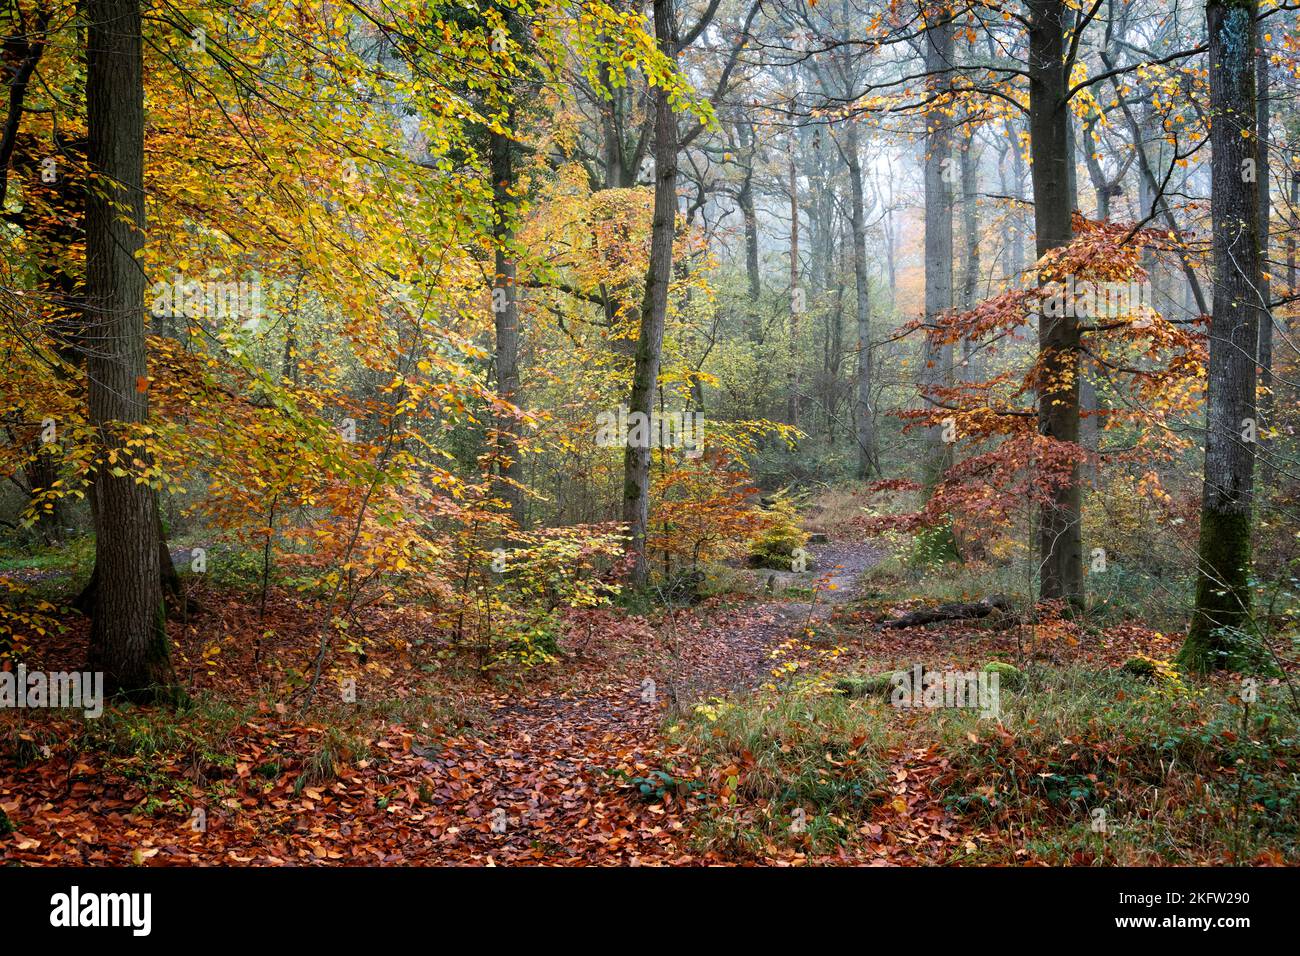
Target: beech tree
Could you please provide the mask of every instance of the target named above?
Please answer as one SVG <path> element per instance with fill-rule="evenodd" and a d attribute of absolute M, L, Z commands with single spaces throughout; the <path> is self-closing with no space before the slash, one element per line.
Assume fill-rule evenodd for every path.
<path fill-rule="evenodd" d="M 1201 671 L 1243 664 L 1242 631 L 1250 626 L 1251 608 L 1250 579 L 1257 425 L 1256 418 L 1257 351 L 1261 318 L 1267 318 L 1268 306 L 1261 280 L 1258 182 L 1255 175 L 1262 146 L 1257 135 L 1255 48 L 1257 3 L 1253 0 L 1210 0 L 1206 7 L 1211 129 L 1211 204 L 1214 282 L 1206 388 L 1205 455 L 1195 604 L 1191 625 L 1178 661 L 1190 669 Z"/>
<path fill-rule="evenodd" d="M 636 349 L 629 408 L 631 414 L 641 413 L 648 420 L 654 411 L 672 271 L 677 209 L 678 131 L 671 88 L 661 82 L 654 88 L 654 161 L 655 183 L 650 255 L 640 315 L 640 331 Z M 625 451 L 623 517 L 628 527 L 634 563 L 632 575 L 633 582 L 643 586 L 647 577 L 645 543 L 648 519 L 651 449 L 646 442 L 634 443 L 630 432 Z M 658 49 L 669 62 L 676 63 L 677 39 L 673 0 L 653 0 L 654 32 Z"/>
<path fill-rule="evenodd" d="M 1036 249 L 1040 261 L 1054 250 L 1069 243 L 1071 236 L 1071 181 L 1074 158 L 1071 141 L 1068 84 L 1074 49 L 1066 44 L 1067 28 L 1073 26 L 1071 8 L 1062 0 L 1029 0 L 1029 53 L 1028 58 L 1033 191 Z M 1079 439 L 1079 331 L 1076 316 L 1043 314 L 1039 319 L 1037 384 L 1039 433 L 1057 442 L 1077 444 Z M 1052 500 L 1039 511 L 1039 557 L 1040 597 L 1080 604 L 1083 598 L 1080 472 L 1075 464 L 1063 478 L 1053 478 Z M 1040 282 L 1047 284 L 1067 277 L 1040 271 Z"/>
<path fill-rule="evenodd" d="M 147 424 L 149 379 L 146 365 L 144 308 L 145 278 L 137 258 L 146 236 L 144 181 L 144 92 L 140 0 L 89 0 L 87 85 L 88 163 L 93 182 L 88 194 L 86 220 L 86 334 L 89 421 L 99 435 L 91 498 L 95 527 L 97 586 L 94 593 L 90 642 L 91 667 L 105 671 L 107 689 L 146 700 L 170 696 L 174 683 L 162 596 L 156 497 L 131 461 L 144 454 L 141 427 Z"/>

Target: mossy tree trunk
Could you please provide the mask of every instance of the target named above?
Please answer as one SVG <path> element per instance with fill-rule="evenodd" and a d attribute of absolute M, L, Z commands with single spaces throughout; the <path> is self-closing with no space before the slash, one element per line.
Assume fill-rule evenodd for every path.
<path fill-rule="evenodd" d="M 1249 568 L 1251 552 L 1258 329 L 1262 311 L 1257 177 L 1245 173 L 1257 160 L 1255 68 L 1256 0 L 1210 0 L 1207 7 L 1212 163 L 1211 201 L 1214 289 L 1210 330 L 1204 475 L 1195 606 L 1190 631 L 1177 660 L 1184 668 L 1200 672 L 1237 664 L 1238 647 L 1234 632 L 1247 626 L 1250 616 Z"/>

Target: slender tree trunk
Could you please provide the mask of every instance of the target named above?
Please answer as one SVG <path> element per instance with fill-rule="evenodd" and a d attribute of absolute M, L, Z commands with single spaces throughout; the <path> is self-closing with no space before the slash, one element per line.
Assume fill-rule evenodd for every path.
<path fill-rule="evenodd" d="M 737 197 L 744 225 L 748 293 L 751 303 L 757 303 L 761 293 L 761 282 L 757 218 L 753 190 L 753 167 L 756 149 L 753 130 L 746 123 L 739 126 L 739 135 L 744 156 L 744 175 Z"/>
<path fill-rule="evenodd" d="M 797 346 L 801 314 L 806 306 L 806 291 L 800 286 L 799 252 L 799 231 L 798 174 L 796 161 L 797 147 L 797 135 L 792 135 L 790 148 L 789 181 L 790 214 L 791 218 L 790 247 L 790 370 L 788 376 L 788 386 L 789 392 L 787 418 L 789 424 L 798 426 L 800 413 L 799 378 L 800 357 Z"/>
<path fill-rule="evenodd" d="M 1178 658 L 1183 667 L 1200 672 L 1238 664 L 1233 636 L 1224 630 L 1248 625 L 1251 602 L 1248 577 L 1251 558 L 1252 508 L 1255 447 L 1249 436 L 1256 418 L 1256 353 L 1259 321 L 1267 306 L 1260 301 L 1259 199 L 1257 178 L 1242 175 L 1248 161 L 1257 158 L 1254 53 L 1255 49 L 1257 0 L 1210 0 L 1207 6 L 1212 165 L 1211 205 L 1214 282 L 1207 388 L 1205 457 L 1196 600 L 1190 631 Z"/>
<path fill-rule="evenodd" d="M 1030 116 L 1036 247 L 1039 258 L 1072 240 L 1071 197 L 1073 156 L 1068 116 L 1064 29 L 1069 12 L 1063 0 L 1029 0 L 1030 24 Z M 1079 438 L 1079 329 L 1074 316 L 1040 316 L 1038 359 L 1039 373 L 1038 417 L 1040 433 L 1059 443 L 1077 445 Z M 1076 605 L 1083 601 L 1083 578 L 1081 524 L 1081 497 L 1077 466 L 1048 490 L 1051 499 L 1039 509 L 1040 598 L 1061 599 Z M 1040 281 L 1066 277 L 1040 275 Z"/>
<path fill-rule="evenodd" d="M 858 361 L 855 385 L 854 416 L 858 449 L 858 476 L 866 479 L 876 472 L 874 426 L 871 407 L 872 372 L 871 313 L 866 248 L 866 214 L 857 119 L 850 119 L 848 126 L 846 149 L 851 191 L 851 220 L 856 302 L 857 355 Z"/>
<path fill-rule="evenodd" d="M 960 155 L 962 190 L 962 217 L 965 251 L 962 286 L 960 301 L 962 310 L 972 309 L 977 301 L 978 286 L 981 269 L 980 228 L 978 210 L 979 176 L 979 159 L 974 153 L 975 142 L 973 138 L 965 144 Z"/>
<path fill-rule="evenodd" d="M 736 195 L 743 222 L 748 301 L 747 309 L 744 317 L 746 337 L 753 343 L 762 342 L 762 321 L 759 311 L 761 284 L 757 214 L 753 187 L 754 165 L 757 150 L 753 129 L 747 122 L 741 122 L 736 125 L 743 167 L 743 177 Z"/>
<path fill-rule="evenodd" d="M 1289 202 L 1290 224 L 1286 243 L 1287 265 L 1287 295 L 1292 296 L 1297 295 L 1297 244 L 1296 235 L 1300 230 L 1300 169 L 1292 169 L 1289 178 Z M 1288 316 L 1287 323 L 1288 334 L 1293 334 L 1295 330 L 1294 320 Z"/>
<path fill-rule="evenodd" d="M 654 93 L 655 123 L 655 188 L 650 257 L 640 318 L 640 327 L 629 407 L 630 413 L 643 413 L 648 421 L 653 411 L 667 312 L 669 285 L 672 277 L 673 245 L 677 207 L 678 136 L 675 116 L 667 91 L 656 85 Z M 623 516 L 630 536 L 629 549 L 634 558 L 631 575 L 634 585 L 643 586 L 648 578 L 645 543 L 648 522 L 651 451 L 650 447 L 636 447 L 629 441 L 625 451 Z M 660 52 L 675 62 L 676 42 L 672 0 L 653 0 L 655 35 Z"/>
<path fill-rule="evenodd" d="M 88 196 L 86 301 L 89 350 L 87 362 L 89 420 L 99 434 L 101 461 L 95 472 L 92 499 L 96 536 L 96 567 L 99 579 L 95 594 L 90 640 L 90 667 L 104 671 L 106 689 L 141 699 L 168 698 L 175 690 L 162 602 L 156 497 L 150 488 L 136 481 L 138 451 L 125 451 L 123 427 L 147 421 L 148 410 L 144 310 L 145 278 L 137 258 L 144 242 L 144 95 L 140 1 L 136 0 L 88 0 L 87 113 L 90 169 L 99 180 Z"/>
<path fill-rule="evenodd" d="M 1080 443 L 1088 454 L 1088 459 L 1081 468 L 1081 480 L 1095 489 L 1099 478 L 1100 423 L 1099 417 L 1100 403 L 1094 377 L 1094 366 L 1085 354 L 1081 356 L 1080 401 Z M 1091 146 L 1094 123 L 1084 127 L 1085 147 L 1079 151 L 1085 162 L 1094 191 L 1097 208 L 1097 220 L 1104 222 L 1110 221 L 1112 183 L 1107 180 L 1101 165 Z M 1078 199 L 1076 191 L 1074 202 L 1077 207 Z"/>
<path fill-rule="evenodd" d="M 1273 478 L 1267 433 L 1273 422 L 1273 324 L 1272 311 L 1268 304 L 1271 298 L 1269 251 L 1271 236 L 1271 186 L 1269 140 L 1270 134 L 1270 90 L 1269 59 L 1267 53 L 1261 49 L 1256 58 L 1257 70 L 1257 167 L 1260 267 L 1260 299 L 1263 311 L 1259 318 L 1257 361 L 1260 380 L 1258 451 L 1262 482 L 1266 487 Z"/>
<path fill-rule="evenodd" d="M 516 208 L 513 192 L 516 187 L 513 158 L 513 145 L 507 133 L 492 131 L 490 135 L 489 149 L 494 201 L 495 278 L 492 298 L 495 332 L 495 360 L 497 394 L 503 400 L 517 405 L 520 399 L 519 347 L 520 336 L 515 257 L 513 248 Z M 523 521 L 522 468 L 519 458 L 519 422 L 509 415 L 498 418 L 496 433 L 498 472 L 497 494 L 507 503 L 510 516 L 517 526 Z M 513 127 L 514 112 L 511 108 L 507 123 Z"/>
<path fill-rule="evenodd" d="M 979 281 L 982 268 L 980 227 L 978 209 L 979 177 L 979 158 L 975 151 L 976 139 L 972 136 L 966 140 L 960 153 L 962 193 L 962 225 L 964 257 L 960 301 L 961 310 L 973 309 L 977 301 Z M 975 380 L 973 344 L 969 337 L 964 337 L 961 343 L 961 356 L 957 378 L 967 382 Z"/>
<path fill-rule="evenodd" d="M 1011 233 L 1009 253 L 1012 267 L 1008 271 L 1008 276 L 1018 275 L 1029 267 L 1025 242 L 1024 185 L 1025 179 L 1025 162 L 1016 127 L 1009 118 L 1005 123 L 1011 158 L 1012 189 L 1008 193 L 1015 200 L 1012 205 L 1013 211 L 1009 217 Z"/>
<path fill-rule="evenodd" d="M 740 206 L 742 211 L 745 231 L 747 290 L 751 303 L 756 303 L 761 295 L 761 279 L 759 267 L 758 233 L 757 220 L 750 178 L 747 176 L 740 193 Z"/>
<path fill-rule="evenodd" d="M 951 154 L 950 104 L 944 102 L 933 103 L 928 115 L 923 172 L 924 184 L 924 218 L 925 320 L 927 325 L 934 324 L 953 307 L 953 193 L 951 186 L 958 172 Z M 952 68 L 953 26 L 946 10 L 936 6 L 929 8 L 925 41 L 925 65 L 931 87 L 935 89 L 950 87 L 950 80 L 941 72 Z M 927 335 L 923 350 L 921 376 L 923 400 L 932 401 L 929 391 L 932 387 L 952 384 L 952 346 L 933 345 Z M 949 445 L 943 441 L 944 427 L 935 425 L 926 428 L 923 467 L 925 485 L 932 487 L 950 464 Z"/>

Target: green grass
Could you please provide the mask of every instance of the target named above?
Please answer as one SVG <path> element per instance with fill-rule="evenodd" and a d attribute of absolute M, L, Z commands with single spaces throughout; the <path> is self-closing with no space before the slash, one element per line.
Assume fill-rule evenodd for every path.
<path fill-rule="evenodd" d="M 56 546 L 21 546 L 12 544 L 0 545 L 0 576 L 11 576 L 15 582 L 21 585 L 31 600 L 46 600 L 57 603 L 68 600 L 74 596 L 89 577 L 94 565 L 95 546 L 93 536 L 70 537 L 64 544 Z"/>
<path fill-rule="evenodd" d="M 725 803 L 710 810 L 696 832 L 697 847 L 743 858 L 761 854 L 769 844 L 795 844 L 823 853 L 851 839 L 861 819 L 885 796 L 886 754 L 894 740 L 892 729 L 873 702 L 834 695 L 761 692 L 742 699 L 734 706 L 725 706 L 697 715 L 670 729 L 669 737 L 699 759 L 710 792 L 724 796 Z"/>
<path fill-rule="evenodd" d="M 737 859 L 755 859 L 782 845 L 826 854 L 841 846 L 852 849 L 857 829 L 885 796 L 886 755 L 892 745 L 937 749 L 950 763 L 933 790 L 961 828 L 984 834 L 973 853 L 968 843 L 953 850 L 964 863 L 1187 865 L 1260 861 L 1300 863 L 1300 729 L 1286 687 L 1261 685 L 1258 700 L 1247 709 L 1230 690 L 1174 677 L 1145 679 L 1117 670 L 1040 667 L 1028 668 L 1021 689 L 1000 688 L 1001 720 L 982 718 L 976 708 L 894 711 L 876 695 L 860 698 L 831 694 L 761 692 L 718 704 L 670 729 L 670 738 L 698 761 L 709 791 L 727 798 L 699 819 L 693 838 L 698 849 Z M 804 812 L 804 832 L 790 828 L 798 809 Z"/>
<path fill-rule="evenodd" d="M 1012 862 L 1021 835 L 1030 854 L 1048 863 L 1099 862 L 1138 865 L 1183 865 L 1251 859 L 1265 849 L 1275 849 L 1292 864 L 1300 860 L 1297 800 L 1300 796 L 1300 750 L 1296 717 L 1282 688 L 1260 688 L 1261 698 L 1249 712 L 1218 688 L 1173 682 L 1148 683 L 1117 670 L 1033 668 L 1023 692 L 1002 695 L 1003 734 L 968 710 L 932 714 L 933 731 L 957 771 L 944 796 L 950 808 L 1009 834 L 1002 862 Z M 1093 830 L 1102 821 L 1105 833 Z"/>

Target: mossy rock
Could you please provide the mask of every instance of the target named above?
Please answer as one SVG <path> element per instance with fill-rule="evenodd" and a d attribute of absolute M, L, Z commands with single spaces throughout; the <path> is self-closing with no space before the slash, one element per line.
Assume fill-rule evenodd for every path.
<path fill-rule="evenodd" d="M 840 695 L 852 698 L 877 697 L 888 697 L 893 687 L 892 680 L 893 672 L 874 675 L 851 675 L 840 678 L 836 683 L 835 690 Z"/>
<path fill-rule="evenodd" d="M 1026 679 L 1024 673 L 1015 666 L 1005 662 L 995 661 L 985 664 L 981 671 L 989 673 L 997 673 L 999 677 L 999 689 L 1005 689 L 1013 691 L 1018 691 L 1024 687 Z"/>
<path fill-rule="evenodd" d="M 1125 673 L 1139 680 L 1150 683 L 1155 681 L 1159 675 L 1154 662 L 1150 659 L 1139 657 L 1131 657 L 1121 665 L 1120 670 Z"/>

